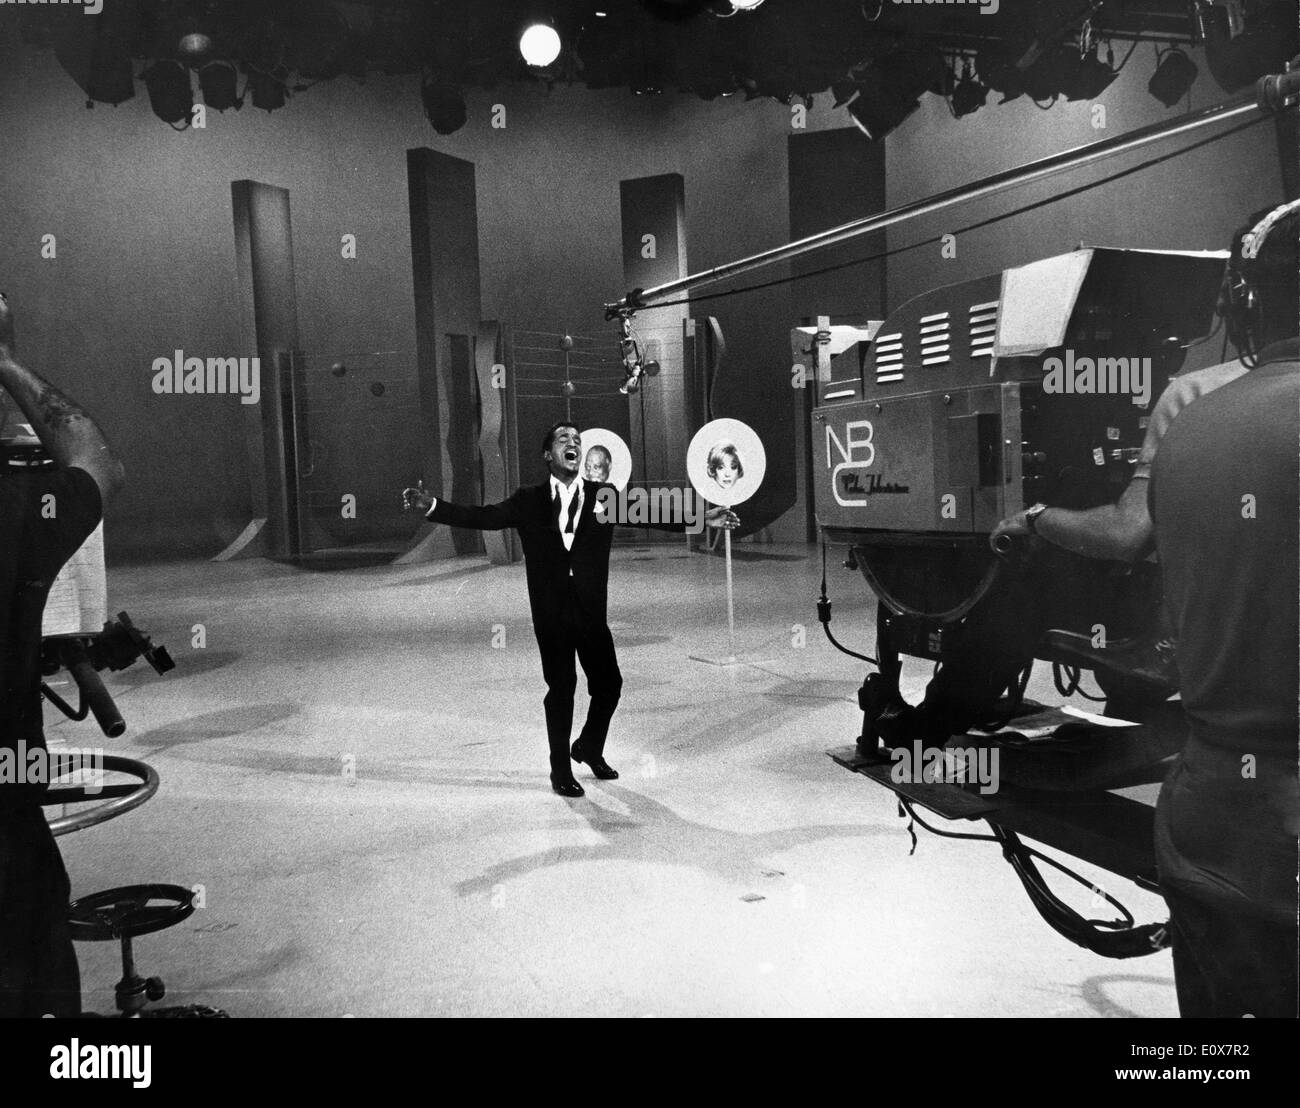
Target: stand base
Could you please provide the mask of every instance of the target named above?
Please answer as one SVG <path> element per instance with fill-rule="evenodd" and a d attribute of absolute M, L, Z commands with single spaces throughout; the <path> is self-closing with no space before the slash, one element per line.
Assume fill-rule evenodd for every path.
<path fill-rule="evenodd" d="M 736 667 L 748 665 L 763 665 L 770 664 L 776 659 L 757 653 L 731 653 L 714 656 L 696 655 L 687 655 L 689 660 L 722 667 Z"/>

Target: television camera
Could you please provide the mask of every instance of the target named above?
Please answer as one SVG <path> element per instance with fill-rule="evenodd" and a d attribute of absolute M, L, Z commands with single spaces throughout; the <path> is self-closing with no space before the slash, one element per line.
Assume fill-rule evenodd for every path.
<path fill-rule="evenodd" d="M 815 512 L 824 543 L 843 545 L 878 600 L 875 666 L 858 692 L 863 726 L 852 748 L 831 752 L 838 762 L 893 789 L 910 815 L 915 804 L 947 818 L 985 818 L 1040 912 L 1057 931 L 1100 954 L 1125 958 L 1159 949 L 1167 939 L 1160 925 L 1135 926 L 1126 911 L 1118 921 L 1087 921 L 1050 891 L 1034 861 L 1056 862 L 1021 843 L 1019 831 L 1156 890 L 1150 806 L 1113 790 L 1158 780 L 1186 737 L 1173 685 L 1132 646 L 1160 640 L 1160 578 L 1153 560 L 1131 565 L 1089 560 L 1033 540 L 994 551 L 987 540 L 999 521 L 1038 501 L 1079 510 L 1114 502 L 1131 479 L 1153 402 L 1185 359 L 1186 348 L 1212 332 L 1226 254 L 1081 248 L 1073 252 L 924 293 L 866 328 L 819 326 L 794 330 L 795 349 L 807 351 L 817 392 L 812 418 Z M 1023 698 L 1035 659 L 1052 664 L 1059 693 L 1072 694 L 1090 669 L 1105 698 L 1104 718 L 1080 718 Z M 963 773 L 898 773 L 901 759 L 933 750 L 936 768 L 955 743 L 960 751 L 996 750 L 999 781 L 977 792 Z M 922 704 L 905 702 L 898 684 L 907 655 L 937 664 Z M 824 589 L 818 613 L 830 636 L 830 607 Z"/>

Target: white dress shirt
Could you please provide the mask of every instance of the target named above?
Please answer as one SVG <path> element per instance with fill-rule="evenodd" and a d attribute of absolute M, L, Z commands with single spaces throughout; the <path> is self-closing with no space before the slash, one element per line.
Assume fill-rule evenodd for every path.
<path fill-rule="evenodd" d="M 583 503 L 583 482 L 581 478 L 577 478 L 567 486 L 553 475 L 550 479 L 552 505 L 558 495 L 561 502 L 557 518 L 562 540 L 567 550 L 571 550 L 575 536 L 577 524 L 581 514 Z M 577 500 L 577 509 L 574 515 L 574 532 L 566 531 L 569 515 L 575 496 Z"/>

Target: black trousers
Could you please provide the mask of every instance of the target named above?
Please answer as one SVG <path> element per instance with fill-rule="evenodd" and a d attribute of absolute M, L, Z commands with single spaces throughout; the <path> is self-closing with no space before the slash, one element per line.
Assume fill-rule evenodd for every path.
<path fill-rule="evenodd" d="M 53 1016 L 74 1017 L 80 1013 L 80 984 L 79 971 L 68 924 L 69 882 L 60 854 L 39 805 L 24 803 L 0 807 L 0 1018 Z"/>
<path fill-rule="evenodd" d="M 622 680 L 611 632 L 606 622 L 590 620 L 584 615 L 569 583 L 569 595 L 565 597 L 558 616 L 542 624 L 534 624 L 547 690 L 544 700 L 552 776 L 567 777 L 572 773 L 569 750 L 577 682 L 575 656 L 586 676 L 590 702 L 585 723 L 578 737 L 582 750 L 592 757 L 602 756 L 610 722 L 620 699 Z"/>
<path fill-rule="evenodd" d="M 1239 1018 L 1243 1016 L 1296 1018 L 1298 986 L 1296 903 L 1297 846 L 1294 829 L 1298 806 L 1295 755 L 1270 752 L 1277 739 L 1260 741 L 1254 776 L 1243 777 L 1241 755 L 1229 746 L 1217 747 L 1192 735 L 1170 770 L 1159 795 L 1155 824 L 1155 849 L 1161 889 L 1170 909 L 1173 961 L 1180 1014 L 1185 1017 Z"/>
<path fill-rule="evenodd" d="M 1233 912 L 1165 889 L 1164 896 L 1169 907 L 1174 975 L 1180 1016 L 1184 1018 L 1296 1018 L 1300 1013 L 1297 1001 L 1297 927 L 1281 926 Z"/>

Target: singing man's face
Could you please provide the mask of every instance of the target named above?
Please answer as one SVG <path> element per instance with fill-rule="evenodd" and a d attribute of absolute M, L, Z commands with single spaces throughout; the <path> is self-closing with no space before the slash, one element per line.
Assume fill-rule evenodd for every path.
<path fill-rule="evenodd" d="M 577 476 L 582 455 L 580 434 L 576 428 L 566 426 L 558 429 L 553 436 L 550 450 L 547 455 L 548 465 L 551 474 L 561 480 L 570 480 Z"/>

